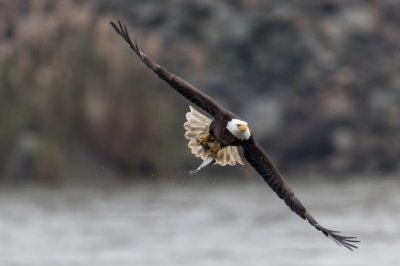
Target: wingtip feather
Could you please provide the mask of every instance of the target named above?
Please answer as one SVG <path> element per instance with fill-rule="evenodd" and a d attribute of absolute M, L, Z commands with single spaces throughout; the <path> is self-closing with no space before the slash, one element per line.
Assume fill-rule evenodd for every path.
<path fill-rule="evenodd" d="M 330 238 L 336 243 L 340 246 L 343 246 L 352 251 L 359 248 L 354 244 L 361 242 L 355 238 L 357 237 L 349 237 L 341 235 L 339 231 L 336 231 L 330 230 L 321 226 L 318 223 L 317 225 L 313 225 L 325 235 Z"/>
<path fill-rule="evenodd" d="M 324 235 L 331 239 L 337 244 L 340 246 L 343 246 L 352 251 L 358 248 L 354 243 L 358 243 L 361 242 L 355 238 L 357 237 L 350 237 L 341 235 L 341 231 L 331 230 L 326 228 L 322 226 L 307 212 L 306 213 L 305 211 L 304 216 L 312 226 L 314 226 L 317 230 L 321 231 Z"/>

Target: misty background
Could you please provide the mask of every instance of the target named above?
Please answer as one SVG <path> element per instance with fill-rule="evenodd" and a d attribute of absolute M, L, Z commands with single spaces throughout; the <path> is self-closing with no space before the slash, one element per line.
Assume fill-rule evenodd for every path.
<path fill-rule="evenodd" d="M 61 183 L 73 178 L 84 179 L 99 175 L 128 180 L 143 177 L 158 179 L 176 178 L 178 172 L 196 167 L 200 162 L 191 155 L 184 137 L 183 123 L 190 104 L 143 65 L 110 26 L 109 21 L 119 19 L 126 23 L 131 35 L 136 37 L 143 51 L 170 71 L 179 75 L 249 122 L 255 136 L 284 172 L 333 174 L 352 173 L 393 173 L 399 170 L 400 148 L 400 81 L 398 72 L 400 68 L 400 18 L 397 1 L 218 1 L 70 1 L 22 1 L 1 1 L 0 52 L 0 171 L 3 181 L 21 182 L 32 181 Z M 241 169 L 214 170 L 213 174 L 230 176 Z"/>
<path fill-rule="evenodd" d="M 0 244 L 1 264 L 9 265 L 271 265 L 398 265 L 400 206 L 399 187 L 400 149 L 400 2 L 396 0 L 287 0 L 226 0 L 222 1 L 100 0 L 94 1 L 0 0 L 0 235 L 4 241 Z M 142 51 L 165 68 L 191 83 L 248 122 L 254 136 L 280 169 L 304 204 L 322 225 L 362 239 L 361 250 L 351 254 L 336 246 L 288 210 L 250 166 L 224 167 L 212 166 L 192 177 L 185 173 L 202 163 L 188 150 L 183 125 L 190 103 L 161 80 L 144 65 L 110 26 L 109 20 L 125 22 L 131 36 L 136 37 Z"/>

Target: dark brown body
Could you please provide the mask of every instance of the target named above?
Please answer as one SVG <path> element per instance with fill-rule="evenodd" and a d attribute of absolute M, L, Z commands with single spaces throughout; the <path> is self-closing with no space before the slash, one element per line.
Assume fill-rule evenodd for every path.
<path fill-rule="evenodd" d="M 221 143 L 222 147 L 229 146 L 240 146 L 244 144 L 246 142 L 240 140 L 231 134 L 227 127 L 226 127 L 228 122 L 235 118 L 237 118 L 238 117 L 234 115 L 230 113 L 229 113 L 221 119 L 217 119 L 213 120 L 210 126 L 210 135 L 219 142 Z"/>

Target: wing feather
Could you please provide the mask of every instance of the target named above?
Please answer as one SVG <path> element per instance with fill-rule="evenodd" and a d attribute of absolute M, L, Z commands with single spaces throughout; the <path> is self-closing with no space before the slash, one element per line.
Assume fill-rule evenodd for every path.
<path fill-rule="evenodd" d="M 186 81 L 179 77 L 169 72 L 158 64 L 149 58 L 140 50 L 136 40 L 136 38 L 134 44 L 132 41 L 127 30 L 126 26 L 121 24 L 121 23 L 118 19 L 118 27 L 114 22 L 110 22 L 110 23 L 117 33 L 128 43 L 130 47 L 139 57 L 144 64 L 154 72 L 162 79 L 188 100 L 192 102 L 207 112 L 211 115 L 216 118 L 220 118 L 224 116 L 225 110 L 210 97 L 196 88 L 192 85 Z"/>
<path fill-rule="evenodd" d="M 243 154 L 246 159 L 252 166 L 264 179 L 267 183 L 286 204 L 291 210 L 307 221 L 318 230 L 322 232 L 326 236 L 334 240 L 338 245 L 342 245 L 350 250 L 357 248 L 354 243 L 360 242 L 353 237 L 342 236 L 338 231 L 330 230 L 321 226 L 308 212 L 289 186 L 276 167 L 263 150 L 254 140 L 253 137 L 243 146 Z"/>

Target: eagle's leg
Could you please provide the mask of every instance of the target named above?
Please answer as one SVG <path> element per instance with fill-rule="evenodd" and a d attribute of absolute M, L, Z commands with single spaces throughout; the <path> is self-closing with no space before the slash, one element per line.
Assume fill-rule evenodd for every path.
<path fill-rule="evenodd" d="M 222 148 L 220 143 L 218 142 L 216 142 L 209 150 L 210 153 L 213 158 L 216 158 L 218 153 L 220 150 Z"/>

